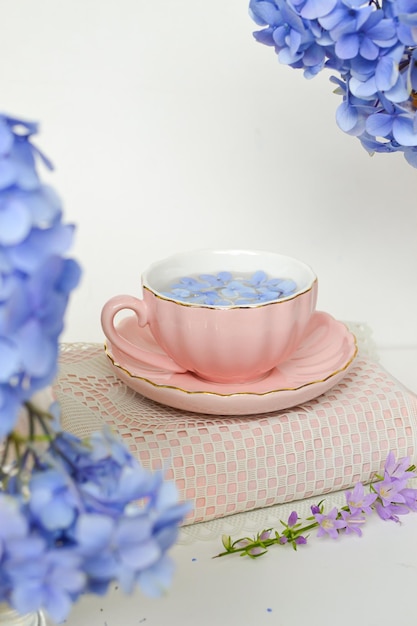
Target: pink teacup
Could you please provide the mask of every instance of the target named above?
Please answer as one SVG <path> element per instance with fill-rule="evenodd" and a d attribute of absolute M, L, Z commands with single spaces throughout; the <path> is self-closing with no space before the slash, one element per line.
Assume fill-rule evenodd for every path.
<path fill-rule="evenodd" d="M 290 356 L 299 346 L 316 305 L 317 295 L 317 278 L 311 268 L 297 259 L 270 252 L 246 250 L 203 250 L 178 254 L 151 265 L 142 275 L 143 299 L 127 295 L 114 296 L 104 305 L 101 317 L 102 328 L 113 347 L 142 363 L 156 368 L 174 372 L 190 371 L 204 379 L 221 383 L 240 383 L 259 379 Z M 170 291 L 169 286 L 179 281 L 180 277 L 222 277 L 229 271 L 233 277 L 219 293 L 231 293 L 239 276 L 250 277 L 266 274 L 268 283 L 273 279 L 288 279 L 296 283 L 295 291 L 289 295 L 282 295 L 271 301 L 240 304 L 224 302 L 221 295 L 220 304 L 202 304 L 200 295 L 191 301 L 184 301 L 185 290 L 176 288 Z M 128 308 L 135 313 L 140 328 L 148 324 L 156 341 L 164 352 L 147 351 L 135 345 L 119 334 L 115 322 L 116 313 Z"/>

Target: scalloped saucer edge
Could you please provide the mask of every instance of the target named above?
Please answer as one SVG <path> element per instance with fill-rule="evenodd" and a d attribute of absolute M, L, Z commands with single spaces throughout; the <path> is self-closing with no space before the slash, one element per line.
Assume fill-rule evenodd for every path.
<path fill-rule="evenodd" d="M 299 347 L 287 361 L 275 368 L 262 380 L 243 384 L 224 385 L 202 380 L 191 373 L 175 374 L 155 369 L 134 360 L 124 353 L 112 347 L 108 340 L 105 345 L 105 351 L 115 375 L 136 392 L 154 401 L 177 409 L 210 415 L 253 415 L 284 410 L 316 398 L 338 384 L 351 368 L 357 353 L 356 337 L 344 324 L 325 312 L 314 312 L 303 340 Z M 138 328 L 135 317 L 129 316 L 119 323 L 118 330 L 130 341 L 148 350 L 162 351 L 155 341 L 148 327 Z"/>

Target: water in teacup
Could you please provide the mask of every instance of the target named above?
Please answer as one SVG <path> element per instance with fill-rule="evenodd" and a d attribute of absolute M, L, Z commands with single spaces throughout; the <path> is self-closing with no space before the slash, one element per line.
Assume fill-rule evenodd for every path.
<path fill-rule="evenodd" d="M 195 274 L 179 277 L 175 279 L 161 289 L 162 295 L 183 302 L 206 305 L 219 306 L 242 306 L 266 303 L 276 301 L 292 295 L 297 289 L 297 284 L 291 278 L 283 277 L 270 277 L 262 269 L 252 273 L 235 273 L 227 271 L 221 271 L 215 274 Z"/>

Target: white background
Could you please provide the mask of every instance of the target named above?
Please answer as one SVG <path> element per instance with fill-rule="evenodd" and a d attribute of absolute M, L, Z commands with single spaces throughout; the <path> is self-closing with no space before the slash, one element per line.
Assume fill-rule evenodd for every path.
<path fill-rule="evenodd" d="M 79 226 L 73 251 L 84 267 L 82 283 L 70 302 L 64 341 L 102 341 L 99 316 L 103 303 L 115 293 L 139 293 L 140 272 L 154 260 L 183 249 L 206 247 L 248 247 L 269 249 L 299 257 L 311 265 L 319 276 L 319 307 L 338 318 L 368 322 L 380 347 L 417 346 L 417 244 L 417 174 L 400 155 L 380 155 L 370 158 L 356 140 L 338 130 L 333 117 L 339 101 L 325 72 L 309 82 L 299 72 L 280 65 L 271 50 L 255 42 L 245 0 L 0 0 L 0 110 L 42 122 L 42 132 L 37 144 L 56 162 L 56 173 L 44 177 L 54 185 L 64 201 L 67 220 Z M 359 614 L 368 626 L 412 622 L 415 617 L 415 542 L 415 520 L 410 515 L 403 527 L 374 522 L 363 539 L 348 538 L 340 544 L 313 544 L 309 552 L 274 554 L 266 562 L 211 561 L 219 545 L 201 544 L 198 552 L 176 546 L 174 556 L 180 569 L 173 591 L 162 605 L 145 600 L 112 604 L 112 596 L 76 608 L 69 622 L 82 626 L 120 623 L 121 610 L 136 623 L 152 614 L 157 622 L 194 624 L 218 622 L 227 614 L 230 623 L 316 624 L 351 623 L 351 612 L 345 610 L 346 598 L 359 596 Z M 400 602 L 381 602 L 380 591 L 388 581 Z M 417 352 L 401 363 L 411 371 Z M 343 585 L 333 572 L 339 571 L 343 562 Z M 201 608 L 205 597 L 217 600 Z M 200 580 L 204 581 L 206 593 L 200 594 Z"/>
<path fill-rule="evenodd" d="M 42 133 L 36 142 L 56 164 L 55 174 L 43 177 L 55 187 L 64 201 L 66 221 L 77 223 L 77 238 L 72 252 L 84 267 L 82 283 L 70 302 L 63 341 L 103 341 L 99 315 L 105 300 L 118 293 L 140 293 L 140 273 L 154 260 L 185 249 L 212 247 L 243 247 L 269 249 L 301 258 L 312 266 L 319 278 L 319 307 L 340 319 L 368 322 L 379 347 L 417 346 L 417 298 L 415 273 L 417 266 L 417 172 L 399 155 L 376 155 L 371 159 L 356 139 L 343 134 L 334 123 L 338 102 L 327 72 L 308 82 L 300 72 L 279 64 L 272 49 L 256 43 L 251 35 L 256 26 L 248 16 L 247 0 L 0 0 L 0 111 L 40 121 Z"/>

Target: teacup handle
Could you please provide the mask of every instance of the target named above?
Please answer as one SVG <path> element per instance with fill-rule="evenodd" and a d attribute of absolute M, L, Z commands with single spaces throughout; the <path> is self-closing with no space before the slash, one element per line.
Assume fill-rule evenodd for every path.
<path fill-rule="evenodd" d="M 181 373 L 187 371 L 176 363 L 167 355 L 151 352 L 143 349 L 129 341 L 120 335 L 114 323 L 115 316 L 119 312 L 126 309 L 133 311 L 137 317 L 138 325 L 142 327 L 149 323 L 149 317 L 147 304 L 144 301 L 129 295 L 119 295 L 113 297 L 105 303 L 101 315 L 101 325 L 106 336 L 115 347 L 129 356 L 151 366 L 171 372 L 176 373 Z"/>

